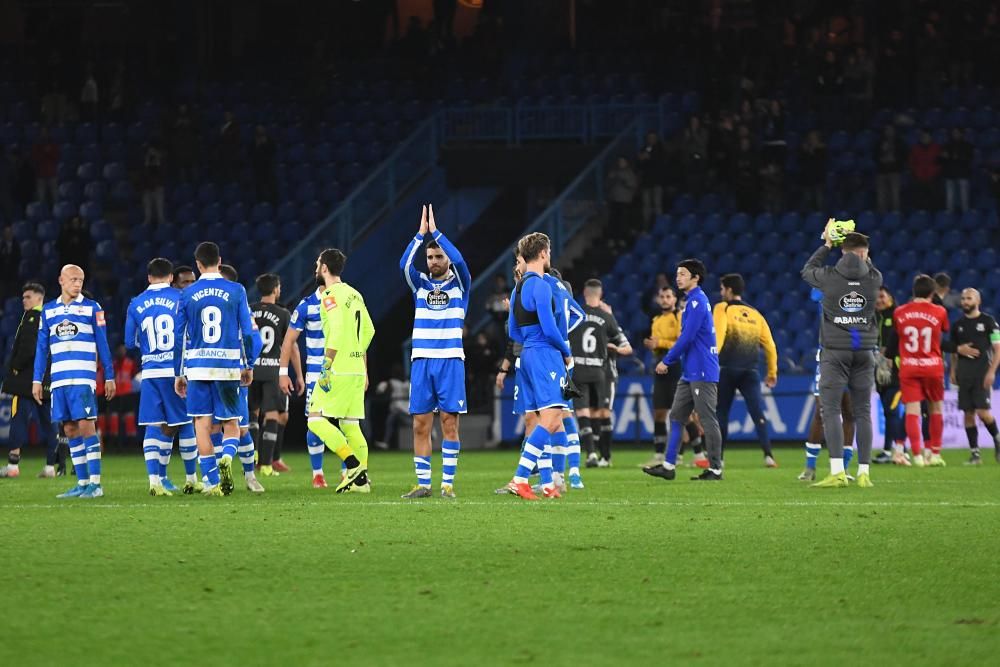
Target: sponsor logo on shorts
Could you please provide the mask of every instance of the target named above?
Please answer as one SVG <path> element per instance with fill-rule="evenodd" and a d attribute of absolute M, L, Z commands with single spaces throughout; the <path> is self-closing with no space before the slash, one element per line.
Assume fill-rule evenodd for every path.
<path fill-rule="evenodd" d="M 850 313 L 859 312 L 865 308 L 867 304 L 867 299 L 862 295 L 856 291 L 851 291 L 851 292 L 842 296 L 839 301 L 839 304 L 842 310 Z"/>
<path fill-rule="evenodd" d="M 56 335 L 59 339 L 64 340 L 73 338 L 77 336 L 79 332 L 79 329 L 75 323 L 65 320 L 56 325 Z"/>

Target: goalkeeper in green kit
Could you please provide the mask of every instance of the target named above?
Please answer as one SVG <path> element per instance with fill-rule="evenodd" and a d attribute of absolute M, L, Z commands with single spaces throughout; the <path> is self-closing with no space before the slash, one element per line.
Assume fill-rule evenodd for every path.
<path fill-rule="evenodd" d="M 359 424 L 364 417 L 364 395 L 368 387 L 366 351 L 374 335 L 374 326 L 360 293 L 342 281 L 340 277 L 347 261 L 344 253 L 336 249 L 326 249 L 317 258 L 316 275 L 326 286 L 320 297 L 320 313 L 324 337 L 324 360 L 322 372 L 313 391 L 309 408 L 308 428 L 343 460 L 347 468 L 346 473 L 336 489 L 337 494 L 347 491 L 368 493 L 371 488 L 367 478 L 368 445 Z"/>

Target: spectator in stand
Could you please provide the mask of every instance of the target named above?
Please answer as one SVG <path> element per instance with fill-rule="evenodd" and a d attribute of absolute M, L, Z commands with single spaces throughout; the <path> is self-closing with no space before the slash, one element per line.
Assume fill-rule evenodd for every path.
<path fill-rule="evenodd" d="M 52 141 L 47 127 L 42 127 L 38 139 L 32 149 L 32 160 L 36 181 L 36 200 L 47 204 L 51 207 L 55 202 L 57 194 L 57 169 L 60 156 L 60 150 L 57 144 Z"/>
<path fill-rule="evenodd" d="M 760 171 L 760 187 L 763 207 L 768 213 L 777 214 L 784 210 L 784 169 L 782 163 L 776 159 L 772 152 L 764 152 L 770 159 L 766 160 Z"/>
<path fill-rule="evenodd" d="M 18 146 L 13 146 L 10 150 L 12 169 L 12 193 L 16 212 L 24 212 L 27 204 L 34 200 L 36 192 L 36 179 L 31 160 L 23 154 Z"/>
<path fill-rule="evenodd" d="M 144 214 L 143 224 L 162 224 L 166 222 L 165 211 L 165 203 L 163 161 L 164 157 L 157 141 L 153 140 L 147 145 L 143 163 L 142 186 L 142 198 Z"/>
<path fill-rule="evenodd" d="M 663 288 L 672 288 L 672 283 L 669 276 L 664 272 L 660 272 L 656 274 L 654 286 L 644 292 L 641 303 L 644 311 L 652 317 L 654 317 L 662 312 L 662 308 L 660 304 L 660 293 Z"/>
<path fill-rule="evenodd" d="M 827 150 L 817 130 L 811 130 L 800 148 L 799 162 L 800 180 L 802 187 L 802 207 L 807 210 L 823 210 L 827 171 Z"/>
<path fill-rule="evenodd" d="M 241 131 L 232 111 L 225 111 L 224 120 L 220 130 L 219 157 L 220 181 L 227 183 L 233 182 L 239 179 L 241 166 Z"/>
<path fill-rule="evenodd" d="M 970 182 L 974 152 L 973 146 L 966 140 L 963 131 L 959 128 L 952 128 L 950 140 L 944 147 L 941 154 L 946 193 L 946 207 L 949 212 L 955 212 L 957 203 L 963 213 L 969 210 L 970 204 Z"/>
<path fill-rule="evenodd" d="M 80 117 L 83 122 L 93 123 L 97 120 L 99 100 L 99 91 L 94 70 L 94 63 L 88 63 L 83 84 L 80 95 Z"/>
<path fill-rule="evenodd" d="M 506 278 L 503 274 L 497 274 L 494 278 L 494 285 L 493 292 L 486 298 L 485 308 L 491 319 L 491 327 L 497 328 L 497 334 L 502 334 L 508 315 L 508 302 L 510 291 Z"/>
<path fill-rule="evenodd" d="M 708 156 L 709 133 L 702 125 L 700 120 L 696 115 L 692 115 L 684 132 L 681 139 L 681 160 L 684 166 L 684 174 L 686 178 L 686 189 L 699 194 L 704 190 L 709 169 Z"/>
<path fill-rule="evenodd" d="M 821 105 L 819 114 L 826 120 L 830 120 L 844 108 L 844 93 L 845 89 L 843 69 L 835 51 L 829 48 L 824 54 L 822 63 L 818 67 L 816 78 L 816 96 Z"/>
<path fill-rule="evenodd" d="M 642 191 L 643 221 L 648 224 L 654 217 L 663 214 L 663 202 L 664 184 L 666 180 L 666 159 L 664 146 L 655 132 L 651 132 L 646 135 L 646 143 L 638 155 L 637 162 Z"/>
<path fill-rule="evenodd" d="M 0 144 L 0 223 L 7 225 L 12 224 L 15 220 L 13 191 L 14 189 L 16 174 L 16 168 L 12 156 L 9 155 L 4 145 Z"/>
<path fill-rule="evenodd" d="M 924 23 L 922 33 L 916 41 L 915 55 L 916 65 L 915 78 L 917 98 L 921 100 L 937 99 L 940 93 L 942 76 L 944 72 L 944 64 L 947 57 L 947 48 L 938 29 L 937 17 L 932 15 Z"/>
<path fill-rule="evenodd" d="M 0 298 L 5 298 L 16 294 L 18 275 L 21 258 L 19 243 L 14 239 L 13 227 L 8 225 L 3 228 L 2 240 L 0 238 Z"/>
<path fill-rule="evenodd" d="M 901 175 L 905 158 L 905 147 L 902 141 L 897 137 L 894 126 L 890 124 L 884 127 L 881 136 L 874 149 L 874 159 L 876 171 L 877 206 L 879 213 L 901 210 L 900 196 L 901 186 Z"/>
<path fill-rule="evenodd" d="M 902 31 L 898 29 L 892 29 L 881 50 L 878 70 L 880 99 L 882 105 L 892 107 L 897 106 L 908 97 L 910 86 L 910 74 L 911 68 L 907 46 L 904 40 Z"/>
<path fill-rule="evenodd" d="M 618 156 L 615 165 L 608 174 L 606 180 L 606 197 L 609 209 L 609 228 L 617 230 L 621 230 L 630 227 L 630 214 L 638 187 L 638 180 L 626 156 Z"/>
<path fill-rule="evenodd" d="M 781 103 L 777 100 L 770 100 L 767 104 L 767 110 L 760 118 L 762 150 L 762 159 L 766 162 L 774 162 L 780 165 L 784 165 L 787 152 L 787 144 L 785 138 L 785 115 Z"/>
<path fill-rule="evenodd" d="M 125 67 L 124 62 L 119 61 L 114 74 L 110 88 L 108 108 L 108 117 L 111 121 L 119 123 L 124 122 L 126 96 L 125 85 Z"/>
<path fill-rule="evenodd" d="M 733 163 L 734 157 L 738 149 L 739 141 L 738 133 L 731 115 L 727 112 L 722 112 L 716 125 L 709 134 L 708 148 L 709 152 L 709 165 L 714 179 L 724 190 L 728 190 L 732 180 Z"/>
<path fill-rule="evenodd" d="M 871 111 L 872 95 L 872 78 L 874 74 L 874 65 L 863 47 L 859 47 L 848 55 L 845 63 L 844 74 L 844 87 L 848 104 L 848 112 L 852 127 L 859 127 L 863 126 Z"/>
<path fill-rule="evenodd" d="M 933 141 L 929 132 L 925 129 L 920 132 L 919 142 L 912 148 L 909 157 L 909 163 L 914 189 L 914 202 L 917 208 L 928 210 L 937 209 L 939 199 L 941 168 L 941 147 Z"/>
<path fill-rule="evenodd" d="M 276 147 L 263 125 L 257 125 L 255 129 L 255 137 L 252 149 L 252 159 L 256 202 L 269 202 L 275 207 L 278 203 L 278 188 L 276 166 Z"/>
<path fill-rule="evenodd" d="M 57 242 L 57 247 L 61 265 L 72 264 L 79 266 L 85 274 L 89 272 L 89 263 L 91 244 L 91 237 L 88 229 L 82 218 L 78 215 L 72 217 L 61 229 Z"/>
<path fill-rule="evenodd" d="M 939 272 L 934 275 L 935 289 L 932 299 L 933 302 L 943 306 L 950 311 L 961 308 L 961 297 L 960 293 L 951 290 L 952 281 L 949 274 L 945 272 Z"/>
<path fill-rule="evenodd" d="M 736 200 L 737 209 L 744 212 L 755 214 L 759 211 L 760 191 L 760 170 L 758 157 L 749 137 L 745 136 L 739 139 L 739 146 L 733 162 L 732 183 Z"/>
<path fill-rule="evenodd" d="M 173 126 L 172 139 L 172 153 L 171 162 L 177 167 L 177 177 L 180 182 L 193 182 L 197 180 L 196 170 L 198 153 L 198 135 L 194 120 L 187 105 L 180 104 Z"/>

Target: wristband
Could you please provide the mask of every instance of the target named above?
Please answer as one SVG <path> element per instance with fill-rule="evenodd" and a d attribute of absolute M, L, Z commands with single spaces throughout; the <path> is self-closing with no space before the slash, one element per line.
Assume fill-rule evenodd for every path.
<path fill-rule="evenodd" d="M 509 370 L 507 369 L 499 368 L 497 372 L 499 373 L 497 374 L 508 374 Z"/>
<path fill-rule="evenodd" d="M 289 371 L 288 367 L 279 367 L 279 377 L 285 377 L 289 376 Z"/>

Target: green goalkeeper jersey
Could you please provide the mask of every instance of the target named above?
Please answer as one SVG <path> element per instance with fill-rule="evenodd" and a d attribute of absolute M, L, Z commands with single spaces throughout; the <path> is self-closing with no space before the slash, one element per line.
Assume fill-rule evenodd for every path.
<path fill-rule="evenodd" d="M 336 355 L 329 370 L 335 375 L 364 375 L 366 371 L 365 354 L 374 334 L 374 326 L 360 293 L 348 284 L 341 282 L 328 287 L 323 293 L 320 300 L 320 313 L 326 350 L 336 350 Z"/>

